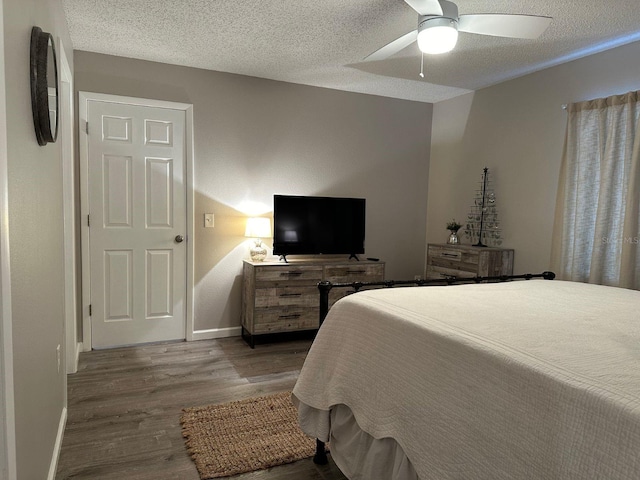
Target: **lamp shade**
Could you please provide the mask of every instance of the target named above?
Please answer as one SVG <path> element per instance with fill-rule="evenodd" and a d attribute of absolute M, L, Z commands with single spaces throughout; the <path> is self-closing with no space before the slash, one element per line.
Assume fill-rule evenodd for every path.
<path fill-rule="evenodd" d="M 259 217 L 253 217 L 247 219 L 245 234 L 246 237 L 259 238 L 271 238 L 271 226 L 269 218 Z"/>
<path fill-rule="evenodd" d="M 423 53 L 432 54 L 439 54 L 451 51 L 456 45 L 458 37 L 457 23 L 449 19 L 437 18 L 438 19 L 427 20 L 420 26 L 417 38 L 418 47 Z"/>

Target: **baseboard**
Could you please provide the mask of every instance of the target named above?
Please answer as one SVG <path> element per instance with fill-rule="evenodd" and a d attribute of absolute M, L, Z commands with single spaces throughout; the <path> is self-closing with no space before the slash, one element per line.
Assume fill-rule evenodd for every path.
<path fill-rule="evenodd" d="M 66 370 L 67 375 L 71 374 L 75 374 L 77 372 L 79 363 L 79 356 L 83 349 L 83 345 L 82 342 L 77 342 L 75 345 L 75 349 L 72 362 L 73 362 L 72 365 L 67 365 Z"/>
<path fill-rule="evenodd" d="M 78 342 L 76 346 L 75 365 L 75 370 L 77 371 L 79 360 L 80 353 L 84 351 L 83 348 L 84 350 L 83 342 Z"/>
<path fill-rule="evenodd" d="M 209 339 L 224 338 L 236 336 L 240 336 L 242 327 L 238 326 L 239 327 L 232 327 L 212 329 L 194 331 L 192 336 L 192 340 L 200 340 Z"/>
<path fill-rule="evenodd" d="M 67 409 L 68 408 L 64 407 L 61 414 L 58 430 L 55 443 L 49 471 L 47 478 L 49 480 L 55 480 L 58 462 L 65 428 L 67 419 Z"/>

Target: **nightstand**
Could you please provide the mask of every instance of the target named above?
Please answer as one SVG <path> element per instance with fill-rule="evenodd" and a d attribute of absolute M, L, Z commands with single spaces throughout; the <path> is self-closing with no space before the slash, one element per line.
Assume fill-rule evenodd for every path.
<path fill-rule="evenodd" d="M 494 247 L 478 247 L 469 245 L 429 244 L 427 254 L 427 279 L 458 278 L 469 278 L 479 276 L 490 276 L 511 275 L 513 271 L 514 250 Z"/>

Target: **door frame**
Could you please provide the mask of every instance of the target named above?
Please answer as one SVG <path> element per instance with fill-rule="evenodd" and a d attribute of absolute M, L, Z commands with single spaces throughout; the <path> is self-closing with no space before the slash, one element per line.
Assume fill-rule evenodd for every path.
<path fill-rule="evenodd" d="M 184 182 L 186 199 L 186 250 L 185 333 L 185 337 L 187 341 L 193 340 L 194 321 L 193 317 L 194 303 L 194 253 L 193 249 L 194 231 L 193 211 L 194 201 L 193 178 L 194 155 L 193 120 L 193 105 L 189 104 L 158 100 L 88 92 L 79 91 L 78 120 L 80 155 L 81 235 L 82 247 L 82 306 L 83 350 L 89 352 L 92 348 L 91 333 L 92 329 L 89 308 L 91 302 L 90 279 L 90 261 L 89 228 L 87 221 L 89 213 L 89 169 L 87 123 L 89 101 L 95 101 L 180 110 L 185 111 L 185 178 Z"/>
<path fill-rule="evenodd" d="M 73 77 L 62 40 L 59 37 L 57 48 L 59 54 L 60 76 L 59 82 L 60 94 L 60 116 L 59 133 L 62 163 L 63 189 L 64 243 L 64 269 L 65 273 L 64 288 L 65 293 L 64 306 L 65 328 L 65 369 L 67 374 L 77 373 L 78 357 L 81 347 L 78 341 L 77 289 L 76 268 L 76 208 L 75 193 L 76 181 L 74 147 L 74 112 Z M 66 383 L 65 385 L 65 407 L 66 405 Z"/>
<path fill-rule="evenodd" d="M 8 168 L 6 100 L 5 79 L 3 5 L 0 1 L 0 348 L 0 477 L 12 480 L 17 478 L 16 436 L 15 423 L 13 361 L 12 312 L 11 303 L 11 282 L 9 256 L 8 207 Z"/>

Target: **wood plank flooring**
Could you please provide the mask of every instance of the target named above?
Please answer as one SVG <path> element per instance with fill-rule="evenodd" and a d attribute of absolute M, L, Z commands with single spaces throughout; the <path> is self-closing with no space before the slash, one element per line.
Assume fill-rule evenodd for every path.
<path fill-rule="evenodd" d="M 226 339 L 157 344 L 81 353 L 78 373 L 68 376 L 68 418 L 63 440 L 56 479 L 200 480 L 196 469 L 186 450 L 179 421 L 182 408 L 238 400 L 292 389 L 309 348 L 310 341 L 304 340 L 258 345 L 252 350 L 238 337 Z M 331 460 L 328 466 L 316 466 L 309 458 L 295 463 L 261 471 L 229 477 L 234 480 L 347 480 Z"/>

